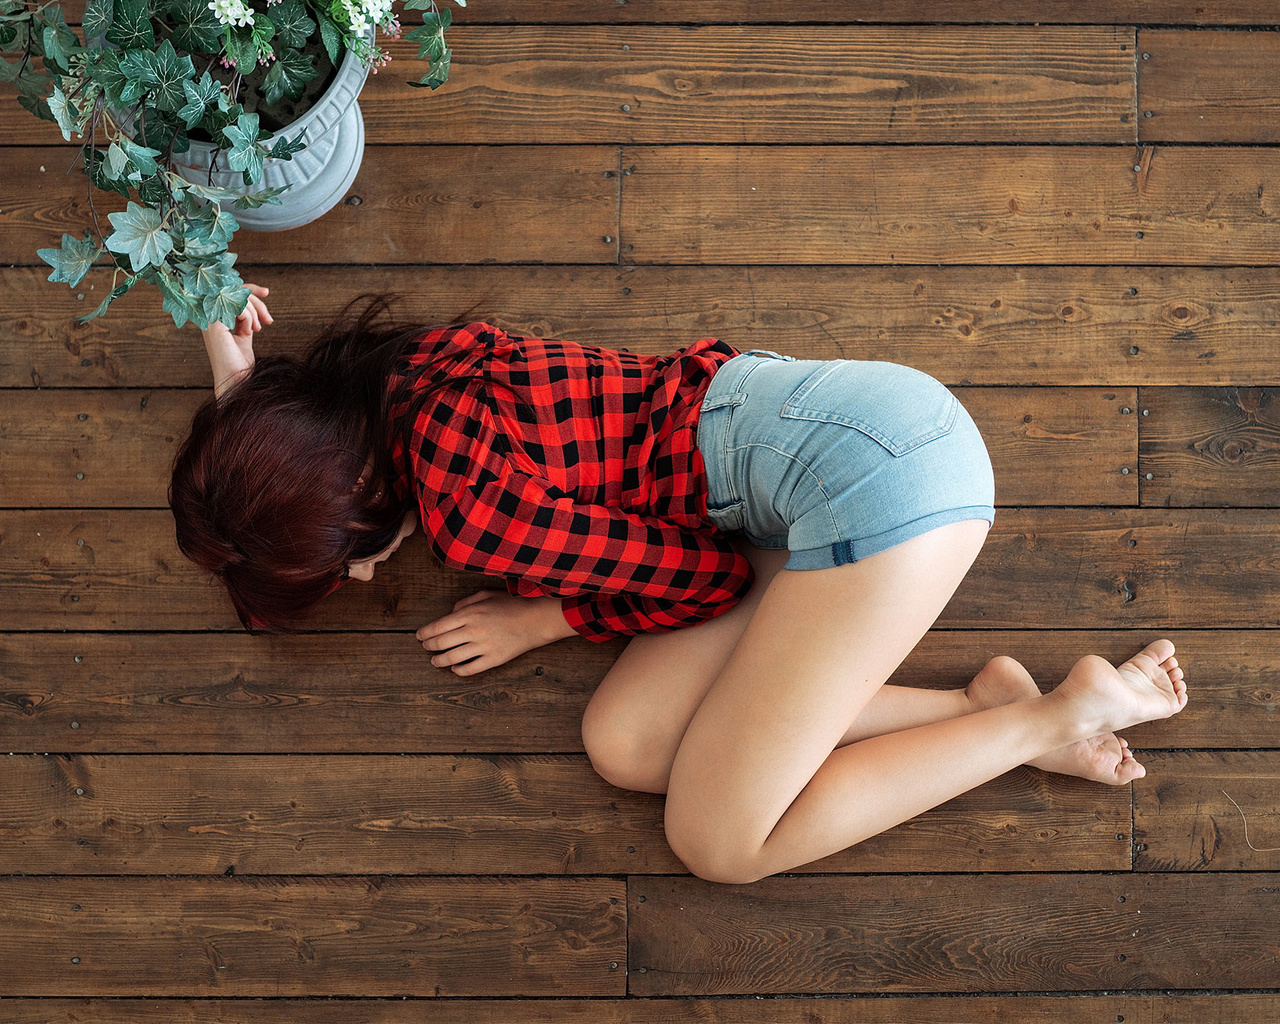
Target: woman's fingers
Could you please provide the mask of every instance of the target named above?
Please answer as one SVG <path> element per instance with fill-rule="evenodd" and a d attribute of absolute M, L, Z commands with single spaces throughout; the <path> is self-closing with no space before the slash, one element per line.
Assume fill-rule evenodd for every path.
<path fill-rule="evenodd" d="M 455 612 L 465 607 L 483 600 L 489 599 L 497 595 L 500 592 L 492 590 L 483 590 L 458 600 L 453 607 Z"/>
<path fill-rule="evenodd" d="M 429 651 L 442 651 L 466 642 L 470 636 L 464 633 L 463 624 L 459 623 L 450 624 L 448 618 L 441 620 L 437 623 L 422 627 L 415 635 L 423 644 L 424 648 Z"/>

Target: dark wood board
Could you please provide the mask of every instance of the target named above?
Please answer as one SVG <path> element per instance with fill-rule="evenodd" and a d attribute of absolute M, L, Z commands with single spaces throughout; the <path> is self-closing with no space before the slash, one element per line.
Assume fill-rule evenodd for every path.
<path fill-rule="evenodd" d="M 862 263 L 1275 265 L 1278 259 L 1274 224 L 1280 205 L 1280 151 L 1264 148 L 1224 149 L 1207 162 L 1200 149 L 1161 147 L 1135 153 L 1134 147 L 624 147 L 623 154 L 622 256 L 637 263 L 858 264 Z"/>
<path fill-rule="evenodd" d="M 619 996 L 625 993 L 626 910 L 624 881 L 586 878 L 375 878 L 195 878 L 8 877 L 0 879 L 0 989 L 9 995 L 296 996 Z"/>
<path fill-rule="evenodd" d="M 515 332 L 661 354 L 713 335 L 742 350 L 767 347 L 803 358 L 879 359 L 915 365 L 950 385 L 1278 385 L 1280 368 L 1271 340 L 1280 321 L 1280 271 L 1274 268 L 1018 267 L 420 267 L 298 267 L 266 265 L 245 269 L 247 279 L 268 285 L 275 323 L 256 339 L 259 353 L 301 355 L 322 327 L 359 293 L 385 291 L 402 295 L 402 318 L 428 325 L 478 317 Z M 88 310 L 65 285 L 47 283 L 48 268 L 0 268 L 0 387 L 211 387 L 209 367 L 194 326 L 178 332 L 153 291 L 140 289 L 116 302 L 108 316 L 78 327 L 71 321 Z"/>
<path fill-rule="evenodd" d="M 1160 989 L 1275 987 L 1275 921 L 1280 894 L 1270 873 L 1230 875 L 1151 875 L 775 877 L 742 887 L 715 886 L 685 877 L 631 877 L 628 898 L 631 996 L 720 995 L 744 993 L 965 992 Z"/>

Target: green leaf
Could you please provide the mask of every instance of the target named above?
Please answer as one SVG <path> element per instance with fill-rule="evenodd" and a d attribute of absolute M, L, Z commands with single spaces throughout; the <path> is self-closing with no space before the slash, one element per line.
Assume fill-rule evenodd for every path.
<path fill-rule="evenodd" d="M 104 190 L 114 191 L 126 197 L 131 193 L 127 183 L 117 177 L 110 177 L 106 158 L 101 151 L 92 149 L 85 149 L 85 156 L 86 162 L 85 171 L 95 187 Z"/>
<path fill-rule="evenodd" d="M 177 112 L 186 102 L 184 83 L 193 77 L 195 72 L 191 57 L 183 55 L 179 57 L 172 43 L 166 38 L 153 53 L 144 55 L 143 70 L 144 80 L 151 91 L 151 102 L 159 109 L 170 112 Z M 124 61 L 121 69 L 125 69 Z"/>
<path fill-rule="evenodd" d="M 206 110 L 217 103 L 222 94 L 221 86 L 206 71 L 198 81 L 184 81 L 183 86 L 186 103 L 178 112 L 178 116 L 183 119 L 188 129 L 192 128 L 204 118 Z"/>
<path fill-rule="evenodd" d="M 142 176 L 147 176 L 157 173 L 158 167 L 155 158 L 163 155 L 160 151 L 139 145 L 127 138 L 122 136 L 120 140 L 120 144 L 136 170 Z"/>
<path fill-rule="evenodd" d="M 292 186 L 287 186 L 274 187 L 252 193 L 240 195 L 234 203 L 234 207 L 241 210 L 258 208 L 264 205 L 282 205 L 278 197 Z"/>
<path fill-rule="evenodd" d="M 201 204 L 196 211 L 190 214 L 187 221 L 191 238 L 201 239 L 218 245 L 220 250 L 224 250 L 240 225 L 233 215 L 224 211 L 214 202 Z M 187 253 L 192 256 L 199 253 Z"/>
<path fill-rule="evenodd" d="M 319 12 L 319 27 L 322 41 L 332 64 L 338 66 L 343 44 L 342 32 L 327 14 Z"/>
<path fill-rule="evenodd" d="M 223 26 L 209 8 L 206 0 L 168 0 L 167 11 L 174 26 L 172 39 L 176 48 L 189 53 L 218 54 L 222 51 L 223 35 Z"/>
<path fill-rule="evenodd" d="M 240 281 L 239 275 L 233 272 L 235 283 L 225 282 L 214 295 L 205 295 L 202 301 L 202 311 L 211 323 L 215 320 L 219 320 L 230 328 L 234 328 L 236 319 L 248 304 L 250 292 Z"/>
<path fill-rule="evenodd" d="M 173 241 L 163 226 L 159 211 L 130 202 L 124 213 L 109 213 L 108 217 L 115 231 L 105 240 L 108 250 L 130 256 L 132 270 L 137 272 L 149 265 L 160 265 L 173 247 Z"/>
<path fill-rule="evenodd" d="M 203 309 L 203 298 L 215 296 L 222 290 L 224 286 L 238 284 L 241 278 L 231 269 L 236 257 L 232 254 L 223 252 L 218 255 L 178 261 L 177 267 L 181 271 L 184 291 L 191 298 L 200 300 Z"/>
<path fill-rule="evenodd" d="M 182 327 L 200 312 L 200 305 L 183 292 L 180 281 L 173 278 L 167 270 L 161 270 L 157 283 L 163 295 L 163 309 L 174 317 L 175 327 Z"/>
<path fill-rule="evenodd" d="M 25 95 L 19 95 L 18 100 L 19 104 L 39 118 L 45 120 L 57 123 L 57 119 L 53 115 L 46 100 Z"/>
<path fill-rule="evenodd" d="M 66 37 L 61 33 L 58 26 L 46 25 L 42 33 L 43 55 L 46 65 L 55 68 L 60 74 L 68 74 L 70 70 L 70 54 L 79 49 L 78 42 L 68 29 Z M 70 53 L 67 46 L 71 47 Z"/>
<path fill-rule="evenodd" d="M 144 84 L 139 79 L 131 78 L 120 70 L 122 55 L 118 50 L 104 49 L 90 52 L 87 68 L 89 75 L 103 87 L 109 104 L 116 107 L 123 107 L 131 105 L 141 97 L 144 90 Z"/>
<path fill-rule="evenodd" d="M 266 15 L 257 12 L 252 29 L 252 37 L 257 47 L 260 57 L 271 50 L 269 43 L 275 33 L 275 26 L 273 20 Z"/>
<path fill-rule="evenodd" d="M 55 86 L 53 91 L 48 100 L 49 107 L 66 141 L 70 141 L 72 132 L 77 131 L 78 113 L 70 104 L 65 94 L 59 86 Z"/>
<path fill-rule="evenodd" d="M 232 147 L 227 155 L 230 169 L 244 172 L 255 181 L 261 176 L 263 165 L 262 151 L 257 144 L 259 129 L 259 116 L 255 113 L 243 113 L 236 124 L 223 128 L 222 133 Z"/>
<path fill-rule="evenodd" d="M 269 158 L 276 159 L 291 160 L 291 156 L 306 149 L 306 144 L 303 140 L 306 133 L 305 127 L 291 140 L 287 140 L 282 133 L 276 140 L 268 154 Z"/>
<path fill-rule="evenodd" d="M 113 181 L 122 177 L 129 165 L 128 157 L 122 148 L 116 143 L 111 143 L 106 152 L 102 172 L 108 179 Z"/>
<path fill-rule="evenodd" d="M 417 82 L 406 83 L 413 87 L 427 87 L 434 90 L 447 81 L 450 69 L 451 56 L 452 50 L 446 49 L 441 60 L 434 65 L 429 73 Z"/>
<path fill-rule="evenodd" d="M 236 190 L 194 183 L 185 182 L 183 187 L 188 193 L 216 203 L 233 200 L 241 194 Z"/>
<path fill-rule="evenodd" d="M 311 38 L 317 27 L 316 22 L 310 18 L 301 0 L 285 0 L 272 9 L 272 19 L 276 28 L 276 41 L 281 47 L 300 48 Z"/>
<path fill-rule="evenodd" d="M 172 192 L 165 178 L 160 175 L 155 175 L 141 179 L 136 185 L 139 198 L 142 202 L 152 207 L 156 207 L 167 201 L 172 201 Z"/>
<path fill-rule="evenodd" d="M 224 31 L 223 47 L 228 61 L 243 75 L 248 75 L 256 68 L 259 55 L 257 45 L 253 38 L 252 30 L 248 28 L 227 26 Z"/>
<path fill-rule="evenodd" d="M 155 38 L 151 20 L 150 0 L 114 0 L 112 23 L 107 32 L 107 40 L 126 50 L 134 48 L 138 48 L 150 51 L 155 48 Z"/>
<path fill-rule="evenodd" d="M 82 28 L 86 41 L 95 39 L 103 35 L 111 24 L 113 15 L 113 0 L 87 0 L 82 21 Z"/>
<path fill-rule="evenodd" d="M 87 231 L 84 240 L 78 239 L 64 232 L 61 248 L 37 249 L 37 255 L 55 269 L 47 279 L 52 282 L 67 282 L 72 288 L 81 281 L 102 251 Z"/>
<path fill-rule="evenodd" d="M 261 87 L 263 95 L 268 105 L 274 105 L 286 96 L 293 101 L 300 98 L 306 84 L 319 76 L 319 71 L 314 65 L 314 55 L 303 55 L 295 50 L 287 50 L 282 53 L 267 73 Z"/>

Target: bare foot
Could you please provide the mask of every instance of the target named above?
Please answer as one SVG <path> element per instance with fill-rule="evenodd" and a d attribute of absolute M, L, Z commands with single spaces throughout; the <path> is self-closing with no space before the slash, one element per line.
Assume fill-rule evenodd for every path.
<path fill-rule="evenodd" d="M 1139 723 L 1167 718 L 1181 711 L 1186 706 L 1187 696 L 1183 674 L 1174 655 L 1174 644 L 1166 639 L 1159 639 L 1116 668 L 1101 657 L 1090 655 L 1080 659 L 1054 693 L 1055 697 L 1068 702 L 1078 719 L 1088 730 L 1101 732 L 1124 728 Z"/>
<path fill-rule="evenodd" d="M 1145 768 L 1135 760 L 1126 742 L 1111 733 L 1105 733 L 1059 749 L 1027 763 L 1039 769 L 1113 785 L 1122 785 L 1145 775 Z M 1033 678 L 1021 663 L 1007 656 L 998 656 L 987 663 L 966 688 L 966 694 L 977 711 L 1038 697 L 1041 693 Z"/>

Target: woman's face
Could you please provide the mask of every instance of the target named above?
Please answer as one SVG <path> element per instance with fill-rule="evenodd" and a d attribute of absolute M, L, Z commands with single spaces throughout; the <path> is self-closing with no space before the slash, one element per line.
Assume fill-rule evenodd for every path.
<path fill-rule="evenodd" d="M 410 511 L 405 517 L 395 540 L 380 552 L 368 558 L 348 563 L 349 577 L 356 580 L 371 581 L 374 575 L 374 567 L 388 558 L 398 549 L 405 538 L 412 534 L 416 526 L 417 520 L 416 513 Z"/>

